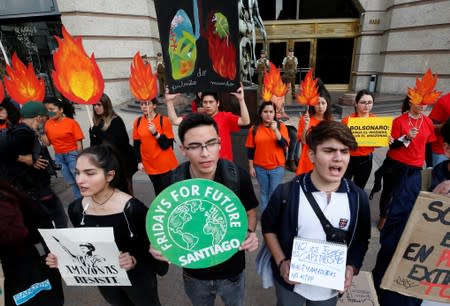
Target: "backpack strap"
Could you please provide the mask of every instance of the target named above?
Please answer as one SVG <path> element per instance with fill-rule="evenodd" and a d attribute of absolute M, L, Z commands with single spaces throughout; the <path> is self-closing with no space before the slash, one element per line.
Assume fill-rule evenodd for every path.
<path fill-rule="evenodd" d="M 224 181 L 225 186 L 226 186 L 232 190 L 238 197 L 240 193 L 240 182 L 239 171 L 238 167 L 234 162 L 227 160 L 223 159 L 219 159 L 218 163 L 220 163 L 220 169 L 222 177 Z"/>
<path fill-rule="evenodd" d="M 137 124 L 136 129 L 139 127 L 142 117 L 143 116 L 139 116 L 137 120 Z"/>

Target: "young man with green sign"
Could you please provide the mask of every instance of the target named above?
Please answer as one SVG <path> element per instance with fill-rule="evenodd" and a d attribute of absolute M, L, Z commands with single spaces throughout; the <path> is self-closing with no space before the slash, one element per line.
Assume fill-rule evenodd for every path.
<path fill-rule="evenodd" d="M 336 305 L 338 292 L 328 288 L 292 282 L 289 278 L 290 270 L 299 268 L 291 266 L 291 257 L 296 255 L 292 252 L 294 239 L 299 238 L 315 240 L 331 246 L 336 243 L 342 243 L 347 245 L 347 255 L 345 265 L 345 273 L 344 290 L 348 289 L 351 285 L 352 278 L 359 270 L 367 250 L 371 232 L 369 205 L 367 195 L 351 181 L 344 178 L 350 158 L 350 152 L 358 146 L 349 128 L 341 123 L 332 121 L 323 121 L 307 133 L 306 141 L 309 147 L 309 156 L 314 165 L 312 172 L 295 177 L 292 181 L 278 186 L 271 198 L 261 220 L 262 229 L 267 246 L 272 255 L 271 264 L 278 302 L 277 305 L 302 305 L 332 306 Z M 310 254 L 310 263 L 315 259 L 319 261 L 332 259 L 329 254 Z M 308 270 L 307 277 L 315 277 L 314 271 Z M 319 273 L 322 268 L 316 268 Z"/>
<path fill-rule="evenodd" d="M 193 178 L 210 180 L 224 185 L 231 189 L 239 198 L 244 206 L 248 223 L 248 235 L 239 247 L 239 251 L 228 259 L 219 264 L 197 269 L 183 268 L 183 275 L 185 291 L 193 305 L 213 305 L 217 295 L 221 297 L 226 306 L 236 306 L 243 305 L 244 295 L 244 280 L 245 256 L 244 251 L 256 251 L 258 247 L 258 239 L 255 232 L 257 221 L 256 208 L 258 204 L 253 188 L 249 174 L 230 161 L 218 158 L 221 144 L 217 125 L 213 118 L 205 114 L 199 113 L 192 113 L 184 118 L 180 124 L 178 132 L 181 143 L 180 147 L 183 155 L 187 157 L 188 161 L 182 164 L 172 172 L 171 182 L 167 182 L 167 186 L 180 181 Z M 171 192 L 166 199 L 162 199 L 160 203 L 167 206 L 183 195 L 182 188 L 178 188 L 180 192 Z M 172 223 L 174 227 L 194 216 L 188 215 L 191 211 L 185 209 L 183 214 L 177 214 L 182 217 Z M 155 245 L 150 248 L 150 252 L 156 259 L 168 261 L 161 252 L 157 251 L 158 247 Z M 205 188 L 207 196 L 219 198 L 219 193 L 213 193 L 213 185 L 211 181 L 211 189 Z M 190 189 L 190 193 L 201 193 L 202 185 Z M 184 241 L 196 242 L 195 238 L 190 235 L 184 235 Z M 226 203 L 226 201 L 217 200 L 215 204 Z M 212 229 L 203 227 L 203 231 Z M 234 225 L 230 222 L 230 228 Z M 190 203 L 191 207 L 196 204 Z M 164 251 L 163 247 L 158 248 Z"/>

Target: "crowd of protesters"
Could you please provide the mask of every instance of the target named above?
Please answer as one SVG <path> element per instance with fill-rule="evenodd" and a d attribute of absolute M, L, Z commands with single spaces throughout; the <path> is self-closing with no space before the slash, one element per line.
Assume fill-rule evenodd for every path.
<path fill-rule="evenodd" d="M 0 105 L 0 128 L 6 131 L 1 147 L 0 212 L 0 244 L 5 251 L 0 254 L 5 277 L 6 306 L 16 305 L 12 296 L 29 288 L 29 281 L 37 282 L 48 278 L 53 289 L 39 294 L 24 305 L 64 305 L 64 299 L 56 254 L 51 254 L 37 233 L 38 228 L 67 228 L 67 215 L 59 198 L 52 189 L 51 178 L 60 169 L 65 180 L 72 190 L 75 199 L 69 206 L 68 215 L 73 227 L 113 227 L 115 240 L 120 251 L 119 262 L 131 280 L 132 287 L 98 287 L 101 294 L 110 305 L 160 305 L 157 289 L 157 276 L 167 273 L 167 259 L 151 246 L 145 232 L 145 216 L 148 208 L 133 196 L 132 177 L 137 170 L 148 174 L 156 196 L 169 185 L 183 179 L 202 178 L 228 185 L 226 171 L 235 171 L 239 178 L 235 192 L 242 201 L 247 213 L 249 232 L 237 254 L 221 264 L 207 269 L 184 269 L 183 278 L 186 294 L 194 305 L 213 305 L 217 294 L 228 305 L 244 305 L 244 285 L 245 251 L 256 251 L 261 244 L 256 235 L 258 201 L 250 177 L 255 177 L 260 187 L 259 206 L 266 250 L 272 257 L 267 263 L 270 267 L 279 305 L 335 305 L 339 291 L 294 283 L 288 279 L 293 238 L 297 236 L 326 241 L 329 233 L 322 225 L 313 204 L 319 208 L 332 227 L 346 232 L 341 241 L 349 246 L 345 278 L 345 289 L 349 289 L 353 276 L 358 273 L 368 248 L 370 236 L 370 217 L 368 197 L 364 191 L 372 171 L 372 157 L 375 147 L 359 147 L 347 126 L 350 117 L 374 117 L 371 111 L 374 103 L 374 94 L 364 89 L 356 94 L 354 113 L 338 122 L 331 116 L 331 97 L 324 85 L 319 82 L 317 104 L 310 107 L 299 119 L 296 141 L 302 145 L 295 179 L 282 185 L 286 162 L 286 150 L 292 140 L 284 123 L 279 121 L 277 105 L 270 101 L 261 101 L 257 113 L 256 123 L 249 129 L 245 145 L 248 150 L 248 171 L 233 163 L 231 133 L 251 124 L 242 87 L 232 94 L 239 102 L 240 116 L 219 110 L 220 100 L 216 93 L 204 92 L 198 96 L 194 113 L 181 117 L 176 114 L 173 102 L 177 95 L 165 92 L 168 117 L 157 112 L 157 100 L 139 101 L 142 113 L 129 128 L 114 111 L 109 97 L 105 94 L 93 106 L 93 124 L 89 131 L 90 147 L 83 149 L 82 142 L 84 137 L 70 102 L 48 97 L 42 103 L 31 101 L 21 107 L 8 97 Z M 401 115 L 394 119 L 387 154 L 382 166 L 376 171 L 374 192 L 381 189 L 379 230 L 381 247 L 373 274 L 378 295 L 381 305 L 420 305 L 422 301 L 380 288 L 380 283 L 394 252 L 421 187 L 421 171 L 425 162 L 427 144 L 432 143 L 434 165 L 432 190 L 441 194 L 450 193 L 450 120 L 450 104 L 448 94 L 439 100 L 429 117 L 424 114 L 425 108 L 405 98 Z M 187 162 L 179 163 L 175 155 L 173 125 L 178 125 L 179 147 Z M 133 145 L 130 144 L 127 128 L 132 130 Z M 34 247 L 35 243 L 43 246 L 39 253 Z M 53 145 L 54 157 L 46 148 Z"/>

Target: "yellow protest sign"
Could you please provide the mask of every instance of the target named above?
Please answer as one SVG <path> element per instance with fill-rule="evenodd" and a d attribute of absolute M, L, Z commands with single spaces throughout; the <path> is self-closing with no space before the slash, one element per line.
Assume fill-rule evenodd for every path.
<path fill-rule="evenodd" d="M 356 117 L 350 117 L 348 121 L 348 126 L 356 139 L 358 146 L 363 147 L 385 147 L 389 145 L 389 137 L 391 133 L 392 121 L 392 117 L 370 117 L 366 118 Z"/>

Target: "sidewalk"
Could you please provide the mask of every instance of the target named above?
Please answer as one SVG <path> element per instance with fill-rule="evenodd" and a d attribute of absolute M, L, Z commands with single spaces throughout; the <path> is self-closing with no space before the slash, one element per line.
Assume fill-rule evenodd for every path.
<path fill-rule="evenodd" d="M 274 288 L 262 289 L 261 281 L 255 270 L 255 264 L 256 252 L 247 254 L 247 263 L 245 272 L 246 276 L 246 287 L 245 306 L 267 306 L 276 304 Z M 169 272 L 167 275 L 159 279 L 159 294 L 162 305 L 184 306 L 190 304 L 184 292 L 181 271 L 178 267 L 171 265 Z M 78 306 L 82 305 L 97 306 L 104 306 L 108 305 L 99 294 L 96 288 L 88 287 L 65 287 L 66 306 Z M 379 237 L 379 233 L 376 227 L 376 223 L 378 220 L 378 206 L 379 192 L 371 202 L 372 237 L 362 270 L 369 271 L 373 268 L 379 247 L 378 241 Z M 154 192 L 148 176 L 143 173 L 137 172 L 133 178 L 135 196 L 149 206 L 154 196 Z M 52 185 L 67 209 L 68 204 L 73 200 L 70 188 L 65 183 L 61 176 L 52 181 Z M 386 148 L 380 148 L 375 150 L 372 174 L 367 185 L 368 190 L 373 186 L 373 172 L 380 166 L 384 159 L 386 152 Z M 77 114 L 76 118 L 83 130 L 85 136 L 88 135 L 89 122 L 87 119 L 87 113 L 84 107 L 77 109 Z M 118 111 L 118 115 L 122 117 L 130 135 L 133 122 L 137 115 L 129 113 Z M 176 144 L 175 151 L 179 162 L 185 161 Z M 286 170 L 284 180 L 285 181 L 292 179 L 295 174 Z M 257 196 L 259 193 L 259 188 L 254 178 L 253 183 Z M 257 232 L 262 243 L 262 237 L 259 224 L 258 226 Z M 84 139 L 84 148 L 89 145 L 88 139 Z M 177 127 L 174 127 L 174 132 L 177 136 Z M 215 305 L 222 305 L 222 303 L 217 301 Z"/>

